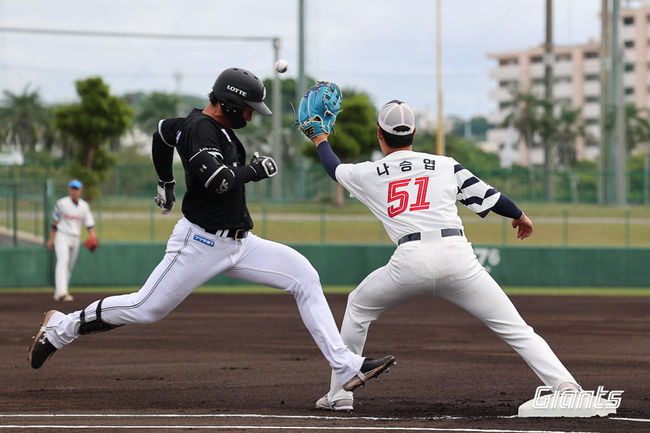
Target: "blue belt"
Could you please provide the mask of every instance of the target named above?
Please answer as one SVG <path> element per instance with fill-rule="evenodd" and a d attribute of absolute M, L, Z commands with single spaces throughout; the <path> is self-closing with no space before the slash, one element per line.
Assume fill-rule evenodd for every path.
<path fill-rule="evenodd" d="M 414 241 L 418 241 L 422 239 L 421 233 L 417 232 L 418 233 L 413 233 L 406 235 L 399 239 L 398 246 L 406 242 Z M 463 236 L 463 231 L 460 229 L 449 228 L 445 229 L 440 230 L 441 237 L 458 236 Z"/>

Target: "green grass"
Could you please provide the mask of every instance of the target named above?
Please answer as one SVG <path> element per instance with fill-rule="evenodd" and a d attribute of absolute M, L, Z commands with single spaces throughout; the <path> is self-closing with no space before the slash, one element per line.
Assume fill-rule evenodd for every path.
<path fill-rule="evenodd" d="M 650 287 L 645 288 L 613 287 L 511 287 L 503 289 L 507 294 L 514 295 L 572 296 L 650 296 Z M 197 289 L 195 293 L 240 294 L 280 294 L 284 291 L 262 286 L 246 285 L 228 285 L 226 286 L 204 286 Z M 128 286 L 124 287 L 71 287 L 71 293 L 129 293 L 139 290 L 139 287 Z M 48 287 L 27 287 L 23 288 L 0 288 L 0 294 L 5 293 L 51 293 L 53 289 Z M 353 290 L 354 286 L 325 286 L 324 291 L 328 294 L 346 294 Z"/>
<path fill-rule="evenodd" d="M 510 220 L 491 214 L 485 219 L 481 219 L 463 206 L 458 206 L 468 237 L 475 244 L 492 245 L 545 246 L 579 246 L 650 247 L 650 206 L 629 206 L 623 207 L 590 205 L 548 204 L 536 203 L 520 203 L 522 208 L 533 220 L 536 229 L 532 237 L 522 242 L 516 239 L 515 232 L 510 226 Z M 285 243 L 321 243 L 391 244 L 381 225 L 364 205 L 352 201 L 342 208 L 316 203 L 253 203 L 248 206 L 254 217 L 256 234 L 269 239 Z M 161 216 L 151 199 L 121 199 L 109 198 L 92 205 L 97 222 L 96 229 L 103 241 L 165 242 L 169 237 L 175 223 L 182 216 L 179 202 L 171 215 Z M 42 216 L 26 205 L 20 209 L 26 216 L 19 221 L 19 229 L 43 237 Z M 10 214 L 0 208 L 0 226 L 11 228 Z M 136 213 L 131 218 L 117 218 L 114 213 Z M 302 216 L 305 220 L 295 221 L 295 215 Z M 629 216 L 630 220 L 629 227 L 624 223 Z M 346 216 L 355 217 L 345 221 Z"/>
<path fill-rule="evenodd" d="M 561 217 L 564 211 L 568 211 L 571 217 L 608 217 L 615 216 L 624 217 L 627 211 L 632 218 L 650 218 L 650 205 L 604 206 L 593 204 L 550 203 L 534 202 L 517 202 L 518 206 L 524 210 L 532 218 L 541 216 L 556 217 Z M 372 215 L 366 206 L 356 201 L 349 201 L 342 207 L 338 207 L 330 203 L 264 203 L 256 202 L 248 203 L 249 210 L 253 213 L 261 214 L 264 208 L 269 213 L 296 213 L 319 214 L 324 210 L 328 213 L 362 215 Z M 125 212 L 147 212 L 152 204 L 154 199 L 144 198 L 102 198 L 101 203 L 102 211 Z M 458 207 L 462 217 L 474 214 L 462 205 Z M 97 210 L 99 203 L 93 204 L 93 210 Z M 176 205 L 180 207 L 180 198 Z"/>
<path fill-rule="evenodd" d="M 568 223 L 565 240 L 565 229 L 563 223 L 549 222 L 536 222 L 534 235 L 524 241 L 517 240 L 509 221 L 496 216 L 484 221 L 475 216 L 469 216 L 465 219 L 464 224 L 468 238 L 475 244 L 496 245 L 545 246 L 557 246 L 566 244 L 573 246 L 626 246 L 629 238 L 629 246 L 638 247 L 650 247 L 650 224 L 631 224 L 627 236 L 625 224 L 582 223 Z M 284 243 L 337 243 L 386 244 L 391 243 L 381 225 L 377 220 L 361 221 L 333 221 L 325 219 L 324 226 L 320 220 L 308 221 L 282 221 L 257 219 L 254 232 L 262 237 Z M 166 241 L 170 235 L 177 218 L 172 216 L 153 218 L 153 228 L 151 219 L 104 219 L 98 229 L 104 241 Z"/>

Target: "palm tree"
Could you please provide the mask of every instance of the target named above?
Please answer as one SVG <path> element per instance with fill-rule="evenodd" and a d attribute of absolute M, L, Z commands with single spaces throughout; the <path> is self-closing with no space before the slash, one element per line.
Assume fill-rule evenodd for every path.
<path fill-rule="evenodd" d="M 525 148 L 527 150 L 534 146 L 534 135 L 539 129 L 541 120 L 540 113 L 540 109 L 541 103 L 540 99 L 531 92 L 525 92 L 513 87 L 511 90 L 512 99 L 506 103 L 506 107 L 509 111 L 501 125 L 507 127 L 511 125 L 517 130 Z"/>
<path fill-rule="evenodd" d="M 625 108 L 625 136 L 628 154 L 632 151 L 637 144 L 649 142 L 650 137 L 650 122 L 648 119 L 648 110 L 644 108 L 641 109 L 637 108 L 635 104 L 627 104 Z"/>
<path fill-rule="evenodd" d="M 575 143 L 576 139 L 580 137 L 588 139 L 590 137 L 586 130 L 586 126 L 582 117 L 582 108 L 573 108 L 567 105 L 563 105 L 560 110 L 557 116 L 554 116 L 554 130 L 551 136 L 552 140 L 556 143 L 558 159 L 560 166 L 564 168 L 574 167 L 577 161 Z"/>
<path fill-rule="evenodd" d="M 6 141 L 17 146 L 24 152 L 33 151 L 45 131 L 51 122 L 50 116 L 50 112 L 42 103 L 38 91 L 30 91 L 28 84 L 21 94 L 15 94 L 7 90 L 4 91 L 4 99 L 0 107 L 0 123 L 3 124 L 3 134 Z"/>

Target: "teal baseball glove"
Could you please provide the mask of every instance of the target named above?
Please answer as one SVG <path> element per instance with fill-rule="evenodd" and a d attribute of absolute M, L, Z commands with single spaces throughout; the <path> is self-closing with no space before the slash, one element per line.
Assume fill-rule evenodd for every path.
<path fill-rule="evenodd" d="M 342 97 L 341 89 L 334 83 L 319 80 L 316 84 L 306 91 L 300 102 L 298 112 L 298 118 L 294 126 L 296 126 L 310 139 L 317 135 L 324 133 L 329 134 L 332 130 L 341 107 Z"/>

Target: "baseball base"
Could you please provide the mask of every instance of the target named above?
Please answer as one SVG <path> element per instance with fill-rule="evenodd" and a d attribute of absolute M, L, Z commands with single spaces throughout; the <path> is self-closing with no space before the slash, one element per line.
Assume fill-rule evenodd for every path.
<path fill-rule="evenodd" d="M 578 407 L 573 407 L 569 408 L 563 407 L 559 407 L 543 408 L 535 407 L 535 399 L 532 399 L 522 404 L 518 410 L 518 417 L 596 417 L 594 416 L 604 417 L 612 414 L 616 414 L 616 409 L 606 407 L 607 401 L 601 398 L 598 400 L 599 404 L 583 404 Z"/>

